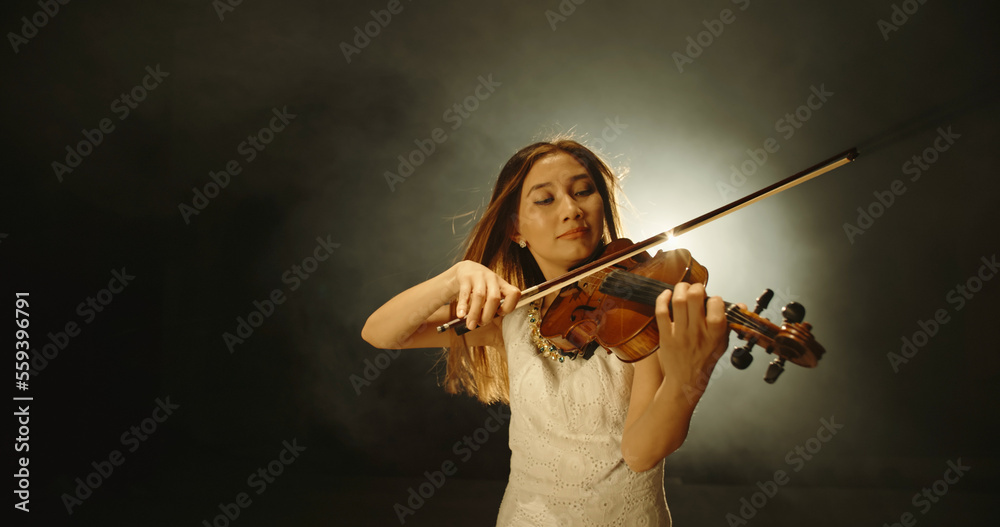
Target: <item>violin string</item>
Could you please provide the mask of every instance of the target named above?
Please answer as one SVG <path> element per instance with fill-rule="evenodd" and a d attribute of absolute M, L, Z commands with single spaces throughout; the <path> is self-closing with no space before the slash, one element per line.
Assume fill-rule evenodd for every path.
<path fill-rule="evenodd" d="M 632 273 L 617 272 L 610 275 L 610 287 L 625 288 L 634 293 L 629 299 L 649 305 L 654 305 L 658 296 L 666 289 L 673 290 L 673 286 L 655 279 Z M 756 322 L 748 317 L 741 311 L 737 310 L 727 312 L 727 318 L 764 331 Z"/>
<path fill-rule="evenodd" d="M 601 292 L 609 295 L 634 301 L 648 305 L 655 305 L 656 299 L 663 290 L 668 289 L 673 290 L 673 285 L 637 274 L 616 270 L 608 274 L 601 283 L 600 288 Z M 728 320 L 751 328 L 773 338 L 772 331 L 758 321 L 750 317 L 739 309 L 726 309 L 726 315 Z M 628 297 L 622 296 L 621 290 L 630 293 Z M 728 302 L 727 308 L 731 306 Z"/>

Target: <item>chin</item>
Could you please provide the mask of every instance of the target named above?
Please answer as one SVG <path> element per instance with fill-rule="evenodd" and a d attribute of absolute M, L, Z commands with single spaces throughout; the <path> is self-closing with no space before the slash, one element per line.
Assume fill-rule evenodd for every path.
<path fill-rule="evenodd" d="M 562 248 L 559 252 L 562 259 L 559 265 L 568 269 L 573 269 L 587 261 L 593 256 L 595 251 L 600 245 L 600 237 L 598 239 L 590 242 L 576 243 L 571 246 Z"/>
<path fill-rule="evenodd" d="M 571 258 L 570 264 L 567 268 L 572 269 L 591 259 L 594 254 L 597 245 L 589 248 L 582 248 L 578 251 L 574 251 Z"/>
<path fill-rule="evenodd" d="M 590 258 L 594 253 L 600 247 L 601 243 L 601 238 L 596 239 L 591 241 L 587 246 L 585 251 L 586 255 L 583 258 Z"/>

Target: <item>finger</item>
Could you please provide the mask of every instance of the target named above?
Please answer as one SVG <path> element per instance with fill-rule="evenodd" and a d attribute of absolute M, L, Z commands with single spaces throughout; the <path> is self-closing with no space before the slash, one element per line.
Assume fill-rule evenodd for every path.
<path fill-rule="evenodd" d="M 468 312 L 468 298 L 470 294 L 472 285 L 471 280 L 467 279 L 463 279 L 460 283 L 460 289 L 458 293 L 457 299 L 456 316 L 460 318 L 464 318 Z"/>
<path fill-rule="evenodd" d="M 501 297 L 500 292 L 500 287 L 498 282 L 498 278 L 495 274 L 486 279 L 487 289 L 481 320 L 485 323 L 492 321 L 500 304 Z"/>
<path fill-rule="evenodd" d="M 673 292 L 669 289 L 665 289 L 657 298 L 655 304 L 655 315 L 657 320 L 658 328 L 661 337 L 671 337 L 673 333 L 672 322 L 670 316 L 670 305 Z"/>
<path fill-rule="evenodd" d="M 687 300 L 689 328 L 693 331 L 701 330 L 705 327 L 706 311 L 706 294 L 704 284 L 698 283 L 690 285 L 687 292 Z"/>
<path fill-rule="evenodd" d="M 688 332 L 689 319 L 688 304 L 688 296 L 690 284 L 682 283 L 675 284 L 672 299 L 674 325 L 675 333 L 680 334 Z"/>
<path fill-rule="evenodd" d="M 713 361 L 717 361 L 728 350 L 729 336 L 729 327 L 726 312 L 725 303 L 721 297 L 715 296 L 709 298 L 706 305 L 708 330 L 710 342 L 714 343 L 715 347 L 712 357 Z"/>
<path fill-rule="evenodd" d="M 477 324 L 482 320 L 482 310 L 486 295 L 486 284 L 482 277 L 478 277 L 474 279 L 469 298 L 469 311 L 466 320 L 466 326 L 470 331 L 476 328 Z"/>
<path fill-rule="evenodd" d="M 725 313 L 725 304 L 722 298 L 718 296 L 714 296 L 709 298 L 706 304 L 706 322 L 710 333 L 717 335 L 725 332 L 727 328 L 727 323 Z"/>
<path fill-rule="evenodd" d="M 516 307 L 521 295 L 521 291 L 517 288 L 508 283 L 504 282 L 502 286 L 504 298 L 503 304 L 501 306 L 501 314 L 504 315 L 510 314 Z"/>

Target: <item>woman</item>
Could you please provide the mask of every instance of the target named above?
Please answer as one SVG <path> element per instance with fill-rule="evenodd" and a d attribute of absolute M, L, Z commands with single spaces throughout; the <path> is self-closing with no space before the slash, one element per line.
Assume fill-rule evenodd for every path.
<path fill-rule="evenodd" d="M 502 169 L 486 212 L 470 234 L 464 259 L 441 274 L 399 294 L 371 315 L 361 333 L 367 342 L 382 348 L 448 347 L 444 387 L 451 393 L 466 392 L 486 403 L 501 402 L 510 404 L 511 475 L 498 516 L 498 525 L 670 525 L 663 487 L 663 460 L 684 442 L 695 406 L 708 377 L 726 347 L 728 332 L 721 297 L 707 298 L 702 284 L 679 284 L 657 297 L 656 316 L 660 334 L 659 350 L 630 365 L 600 350 L 589 357 L 553 351 L 534 329 L 555 295 L 515 311 L 521 290 L 562 275 L 599 253 L 605 244 L 619 237 L 615 175 L 594 153 L 573 140 L 534 143 L 517 152 Z M 455 317 L 464 317 L 470 332 L 461 337 L 437 333 L 435 327 Z M 673 320 L 667 310 L 672 302 Z"/>

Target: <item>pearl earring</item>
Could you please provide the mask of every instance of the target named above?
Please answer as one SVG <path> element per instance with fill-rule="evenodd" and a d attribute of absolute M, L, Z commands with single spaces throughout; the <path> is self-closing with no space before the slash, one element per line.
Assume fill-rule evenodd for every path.
<path fill-rule="evenodd" d="M 519 242 L 519 246 L 523 249 L 527 247 L 527 243 L 523 239 Z"/>

